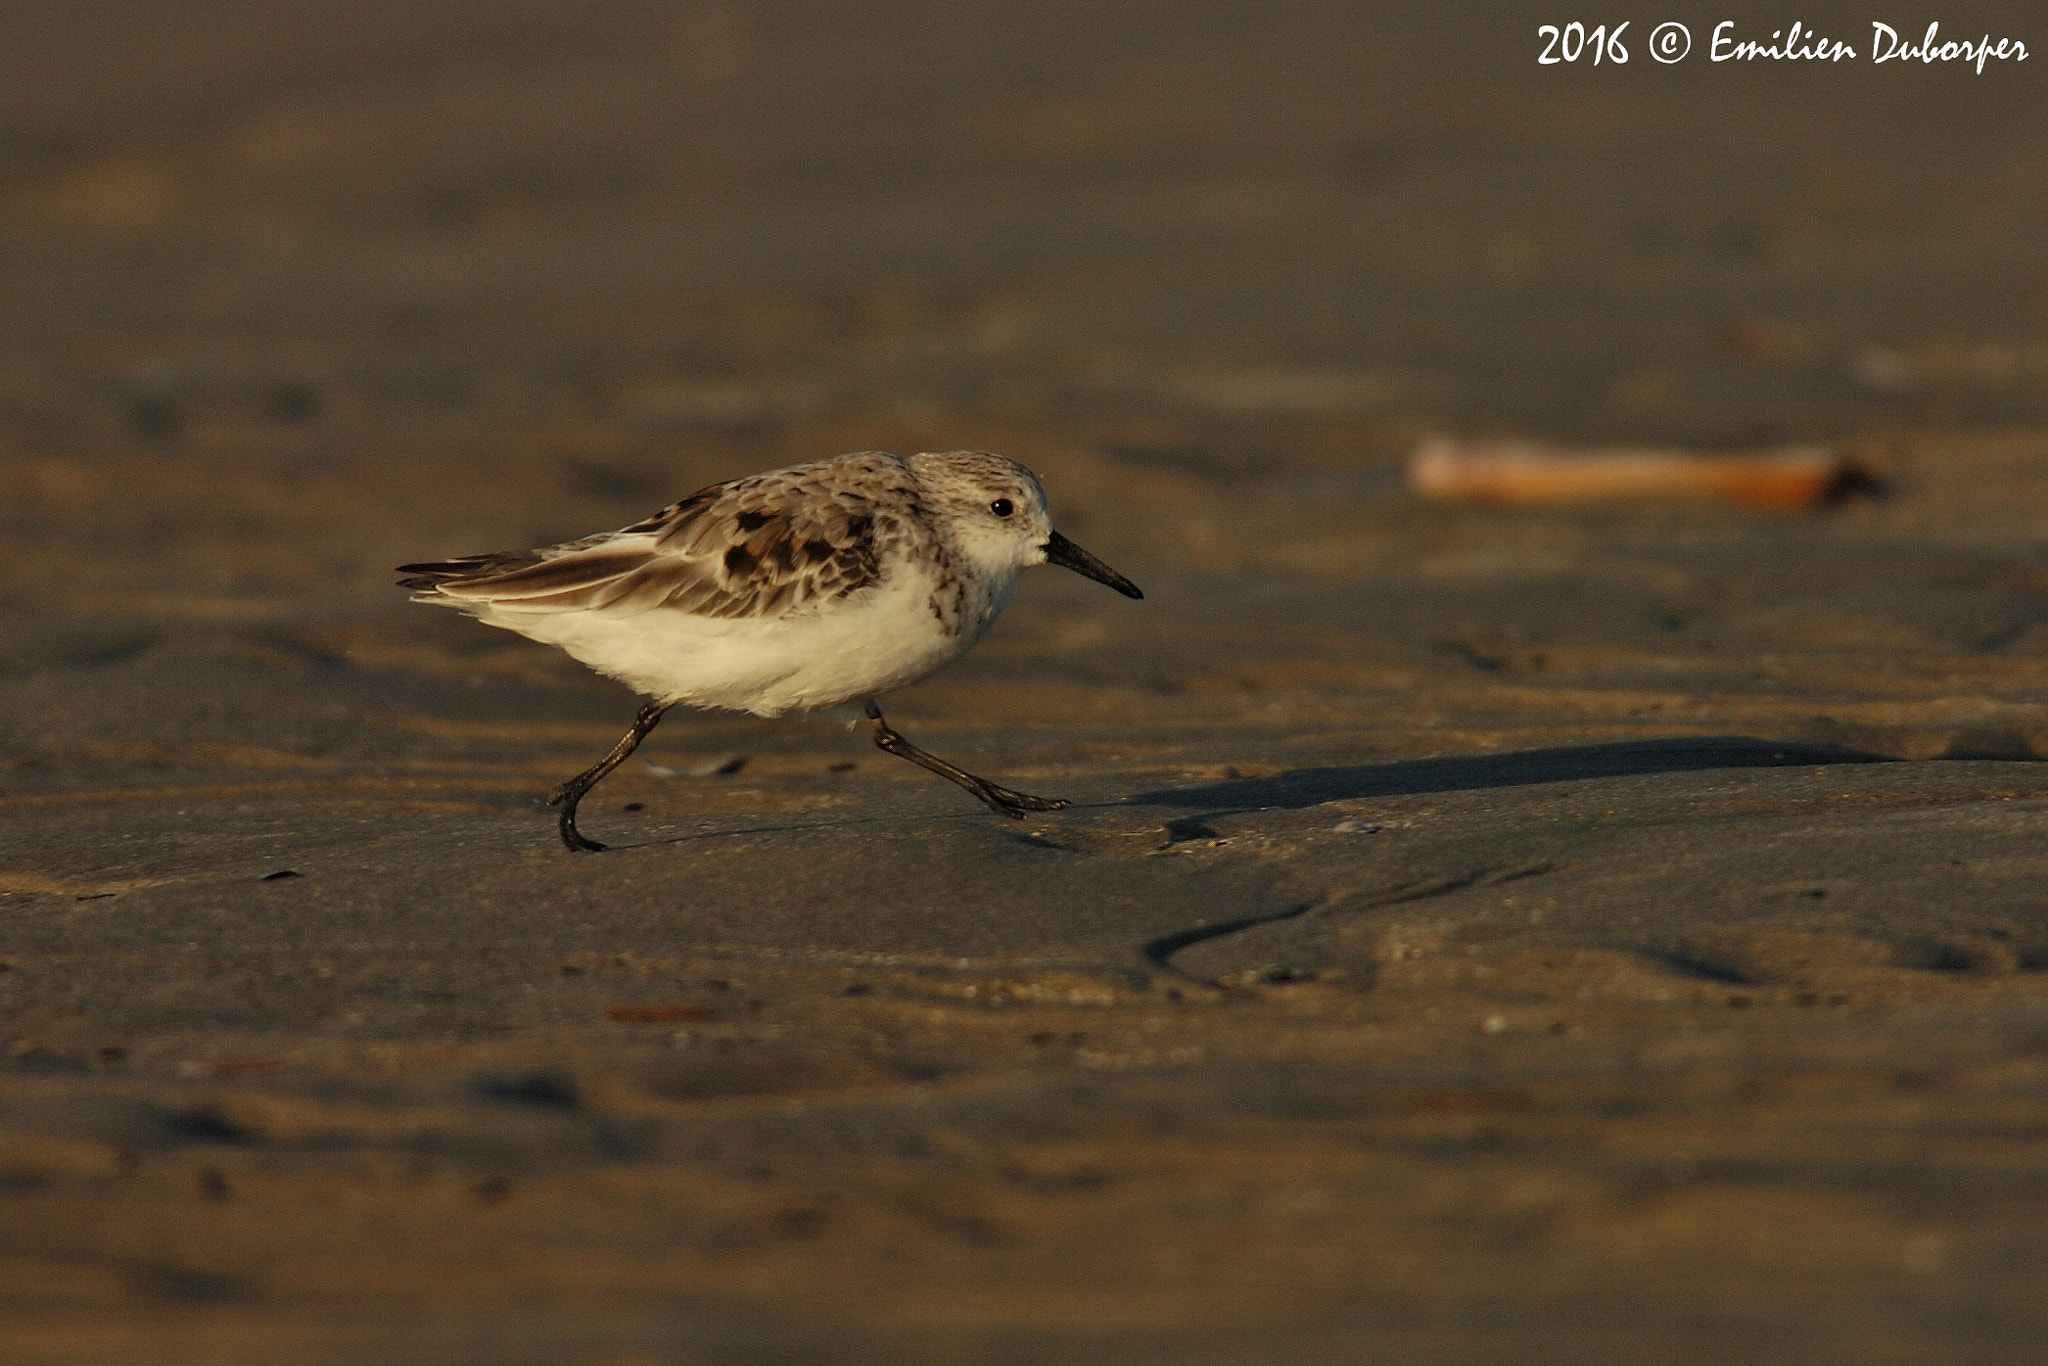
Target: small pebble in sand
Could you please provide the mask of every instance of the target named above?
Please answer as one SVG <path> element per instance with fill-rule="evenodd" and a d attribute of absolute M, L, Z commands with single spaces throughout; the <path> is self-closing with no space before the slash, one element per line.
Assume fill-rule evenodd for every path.
<path fill-rule="evenodd" d="M 1335 833 L 1344 833 L 1371 834 L 1378 833 L 1382 827 L 1377 824 L 1362 821 L 1355 819 L 1346 819 L 1336 824 L 1333 828 Z"/>
<path fill-rule="evenodd" d="M 748 762 L 748 756 L 739 754 L 719 756 L 696 764 L 673 767 L 660 764 L 650 759 L 642 760 L 646 770 L 653 776 L 661 778 L 723 776 L 734 775 L 741 771 Z"/>

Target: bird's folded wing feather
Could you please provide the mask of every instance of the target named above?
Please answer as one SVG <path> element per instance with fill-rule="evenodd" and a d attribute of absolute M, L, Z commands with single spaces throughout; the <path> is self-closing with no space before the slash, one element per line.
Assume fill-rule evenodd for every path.
<path fill-rule="evenodd" d="M 719 618 L 773 617 L 852 594 L 879 578 L 877 517 L 869 501 L 837 482 L 790 478 L 798 471 L 784 471 L 781 478 L 759 476 L 709 488 L 621 531 L 538 550 L 504 552 L 399 567 L 416 600 L 533 613 L 601 610 L 629 615 L 658 609 Z"/>

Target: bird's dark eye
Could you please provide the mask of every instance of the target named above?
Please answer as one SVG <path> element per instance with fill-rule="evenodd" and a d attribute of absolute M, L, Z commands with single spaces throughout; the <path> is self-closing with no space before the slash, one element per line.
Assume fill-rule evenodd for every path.
<path fill-rule="evenodd" d="M 1014 506 L 1012 501 L 1006 498 L 999 498 L 990 503 L 990 510 L 997 518 L 1008 518 L 1014 513 Z"/>

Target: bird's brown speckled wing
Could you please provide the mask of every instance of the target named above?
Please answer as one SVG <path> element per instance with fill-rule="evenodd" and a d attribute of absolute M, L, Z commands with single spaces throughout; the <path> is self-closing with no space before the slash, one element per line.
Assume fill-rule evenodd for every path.
<path fill-rule="evenodd" d="M 503 552 L 399 567 L 418 601 L 539 613 L 600 610 L 627 614 L 659 609 L 717 618 L 774 617 L 850 595 L 880 579 L 882 546 L 904 532 L 917 505 L 916 481 L 898 456 L 868 452 L 754 476 L 710 487 L 618 532 L 535 550 Z"/>

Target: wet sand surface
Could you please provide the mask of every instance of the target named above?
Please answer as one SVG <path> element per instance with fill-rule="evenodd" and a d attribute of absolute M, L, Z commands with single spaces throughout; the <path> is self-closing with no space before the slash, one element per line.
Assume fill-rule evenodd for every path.
<path fill-rule="evenodd" d="M 217 4 L 22 8 L 0 85 L 0 606 L 0 1359 L 61 1362 L 1492 1361 L 2030 1361 L 2048 1333 L 2048 358 L 2047 108 L 2037 70 L 1536 68 L 1532 13 L 1144 10 L 1021 17 L 930 9 L 362 6 L 339 12 Z M 582 809 L 606 855 L 566 854 L 541 797 L 624 729 L 635 700 L 542 646 L 403 601 L 388 566 L 617 527 L 708 481 L 855 448 L 1000 450 L 1042 471 L 1062 528 L 1147 589 L 1142 604 L 1047 568 L 967 661 L 890 702 L 912 740 L 1070 809 L 1015 824 L 832 724 L 677 714 Z M 1890 495 L 1789 516 L 1674 503 L 1542 510 L 1432 506 L 1401 490 L 1400 455 L 1430 430 L 1699 445 L 1844 442 L 1886 470 Z M 2041 42 L 2018 6 L 1982 26 Z M 1863 43 L 1869 15 L 1807 17 Z"/>

